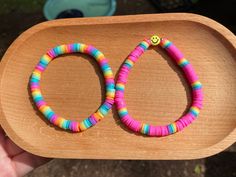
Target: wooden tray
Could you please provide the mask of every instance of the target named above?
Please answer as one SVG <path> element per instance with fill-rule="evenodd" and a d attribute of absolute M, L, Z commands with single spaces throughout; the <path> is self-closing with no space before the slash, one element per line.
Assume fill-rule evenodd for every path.
<path fill-rule="evenodd" d="M 12 140 L 22 148 L 34 154 L 47 157 L 93 159 L 190 159 L 206 157 L 220 152 L 236 141 L 236 50 L 236 38 L 229 30 L 212 20 L 198 15 L 190 14 L 161 14 L 159 15 L 146 15 L 59 20 L 42 23 L 33 27 L 22 34 L 10 47 L 4 56 L 1 65 L 1 108 L 0 123 Z M 59 44 L 80 42 L 93 45 L 99 49 L 106 55 L 115 74 L 119 67 L 131 50 L 143 39 L 156 33 L 169 39 L 183 52 L 193 65 L 198 74 L 203 85 L 205 94 L 204 107 L 198 119 L 183 131 L 174 135 L 162 138 L 152 138 L 134 134 L 121 125 L 115 109 L 99 123 L 94 127 L 82 133 L 75 134 L 63 131 L 49 124 L 32 105 L 32 101 L 28 89 L 28 83 L 31 72 L 41 56 L 49 49 Z M 135 66 L 129 76 L 126 92 L 126 98 L 129 111 L 136 119 L 155 124 L 166 124 L 172 122 L 187 110 L 191 102 L 190 90 L 180 70 L 161 49 L 147 51 Z M 46 100 L 57 113 L 67 118 L 81 120 L 97 109 L 104 97 L 104 89 L 102 76 L 95 62 L 89 57 L 79 54 L 62 56 L 50 64 L 44 74 L 41 82 L 43 94 Z"/>

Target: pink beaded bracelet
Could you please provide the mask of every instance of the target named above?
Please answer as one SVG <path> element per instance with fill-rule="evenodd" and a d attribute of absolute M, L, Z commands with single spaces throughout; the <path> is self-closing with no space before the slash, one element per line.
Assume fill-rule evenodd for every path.
<path fill-rule="evenodd" d="M 140 133 L 151 136 L 156 136 L 158 137 L 165 136 L 181 131 L 185 127 L 192 123 L 197 117 L 202 106 L 203 98 L 202 85 L 199 81 L 197 76 L 191 64 L 185 59 L 183 55 L 175 46 L 175 45 L 168 40 L 164 38 L 160 38 L 154 34 L 150 39 L 146 39 L 141 42 L 129 55 L 121 67 L 118 74 L 118 78 L 116 84 L 116 88 L 115 101 L 117 110 L 122 123 L 123 123 L 130 129 L 135 132 L 139 132 Z M 132 118 L 128 113 L 125 102 L 124 97 L 125 84 L 127 83 L 127 79 L 129 72 L 135 63 L 138 59 L 144 52 L 146 50 L 151 46 L 156 46 L 159 44 L 168 54 L 182 69 L 188 81 L 191 85 L 192 91 L 192 104 L 187 114 L 186 114 L 177 120 L 175 122 L 165 126 L 158 126 L 142 123 Z"/>

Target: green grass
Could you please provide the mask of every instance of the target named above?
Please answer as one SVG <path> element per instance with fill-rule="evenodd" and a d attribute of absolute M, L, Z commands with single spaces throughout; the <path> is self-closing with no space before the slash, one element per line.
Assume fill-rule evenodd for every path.
<path fill-rule="evenodd" d="M 42 11 L 43 6 L 46 0 L 6 0 L 8 1 L 1 2 L 0 9 L 0 15 L 2 15 L 10 13 L 14 13 L 14 11 L 19 11 L 27 13 L 38 11 Z"/>

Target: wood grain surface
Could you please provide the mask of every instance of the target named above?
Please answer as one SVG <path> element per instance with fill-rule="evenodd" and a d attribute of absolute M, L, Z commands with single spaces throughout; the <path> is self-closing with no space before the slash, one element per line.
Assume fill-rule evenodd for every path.
<path fill-rule="evenodd" d="M 31 28 L 18 37 L 8 49 L 2 60 L 0 68 L 1 79 L 0 92 L 1 101 L 0 108 L 0 123 L 9 136 L 17 145 L 30 152 L 41 156 L 63 158 L 98 159 L 190 159 L 213 155 L 223 150 L 235 142 L 236 138 L 236 38 L 229 30 L 214 21 L 202 16 L 182 13 L 178 14 L 143 15 L 73 19 L 68 19 L 45 22 Z M 154 34 L 168 38 L 184 53 L 186 58 L 192 63 L 203 85 L 204 97 L 204 108 L 195 122 L 181 132 L 167 137 L 160 138 L 146 137 L 132 133 L 120 123 L 116 110 L 113 108 L 105 118 L 94 127 L 82 133 L 72 133 L 64 131 L 49 124 L 35 108 L 29 92 L 28 85 L 30 74 L 41 56 L 49 49 L 57 45 L 78 42 L 93 45 L 104 53 L 116 75 L 121 64 L 129 53 L 143 38 L 148 38 Z M 159 47 L 146 51 L 133 68 L 128 79 L 125 95 L 129 112 L 134 118 L 148 123 L 162 125 L 172 122 L 186 112 L 191 103 L 191 96 L 190 89 L 181 71 Z M 94 60 L 86 55 L 79 54 L 63 55 L 50 63 L 42 78 L 41 84 L 43 96 L 56 113 L 66 118 L 80 121 L 88 116 L 98 108 L 104 98 L 104 82 L 99 68 Z"/>

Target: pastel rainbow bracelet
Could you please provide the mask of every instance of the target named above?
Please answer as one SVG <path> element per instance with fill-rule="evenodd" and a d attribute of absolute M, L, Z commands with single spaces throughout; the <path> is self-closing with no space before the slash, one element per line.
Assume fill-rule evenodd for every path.
<path fill-rule="evenodd" d="M 61 45 L 49 50 L 46 54 L 42 56 L 40 60 L 36 66 L 31 76 L 30 81 L 30 87 L 32 96 L 35 103 L 37 107 L 44 116 L 49 121 L 53 124 L 61 128 L 66 130 L 70 130 L 74 132 L 78 132 L 83 131 L 93 126 L 105 116 L 111 108 L 114 102 L 115 86 L 113 74 L 111 69 L 106 58 L 103 53 L 98 50 L 92 46 L 79 43 L 74 43 L 76 44 Z M 56 114 L 48 105 L 44 99 L 41 92 L 40 86 L 40 82 L 41 76 L 44 71 L 50 62 L 60 55 L 65 54 L 72 53 L 76 53 L 74 52 L 78 52 L 90 55 L 91 56 L 96 59 L 103 73 L 105 81 L 106 87 L 106 97 L 104 102 L 97 110 L 97 111 L 81 122 L 74 121 L 66 119 Z"/>
<path fill-rule="evenodd" d="M 156 35 L 151 37 L 151 39 L 147 39 L 142 41 L 129 55 L 122 65 L 119 72 L 118 77 L 116 84 L 115 102 L 121 122 L 125 124 L 128 128 L 135 132 L 138 132 L 150 136 L 159 136 L 157 137 L 166 136 L 175 133 L 181 130 L 193 122 L 197 117 L 202 106 L 203 98 L 202 85 L 198 79 L 198 77 L 195 72 L 192 66 L 186 58 L 184 58 L 183 54 L 177 49 L 173 43 L 168 40 L 163 38 L 160 38 Z M 128 75 L 131 69 L 140 56 L 151 46 L 155 46 L 160 45 L 167 53 L 182 69 L 188 81 L 191 85 L 192 91 L 192 104 L 189 110 L 185 115 L 174 122 L 168 125 L 162 126 L 150 125 L 145 123 L 141 123 L 141 122 L 132 118 L 128 113 L 124 97 L 125 86 L 127 82 Z"/>

